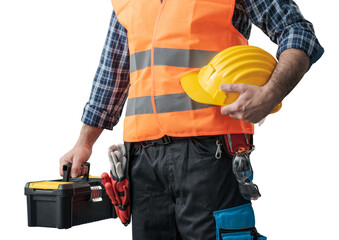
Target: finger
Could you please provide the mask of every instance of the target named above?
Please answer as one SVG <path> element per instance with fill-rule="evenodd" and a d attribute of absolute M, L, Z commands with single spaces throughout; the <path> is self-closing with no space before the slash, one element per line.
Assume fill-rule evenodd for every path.
<path fill-rule="evenodd" d="M 103 185 L 105 186 L 106 183 L 110 183 L 111 181 L 109 176 L 108 173 L 104 172 L 105 173 L 102 173 L 101 177 Z"/>
<path fill-rule="evenodd" d="M 117 174 L 119 179 L 122 179 L 124 176 L 122 168 L 122 166 L 121 162 L 119 162 L 116 167 Z"/>
<path fill-rule="evenodd" d="M 113 205 L 117 204 L 117 202 L 116 197 L 114 193 L 112 184 L 110 183 L 106 183 L 104 186 L 107 194 L 111 200 Z"/>
<path fill-rule="evenodd" d="M 236 93 L 234 92 L 238 93 L 241 93 L 245 91 L 246 89 L 246 84 L 221 84 L 220 87 L 221 90 L 225 92 Z"/>
<path fill-rule="evenodd" d="M 60 163 L 59 166 L 60 164 L 59 168 L 59 172 L 60 176 L 63 176 L 63 170 L 64 160 L 62 159 L 60 159 Z"/>
<path fill-rule="evenodd" d="M 111 175 L 115 178 L 117 178 L 117 171 L 115 165 L 111 165 L 111 170 L 110 171 Z"/>
<path fill-rule="evenodd" d="M 117 150 L 119 151 L 119 147 L 117 145 L 113 145 L 111 146 L 110 146 L 108 150 L 110 151 L 108 152 L 112 151 L 113 152 Z"/>
<path fill-rule="evenodd" d="M 241 120 L 247 122 L 246 119 L 244 119 L 242 114 L 238 113 L 234 114 L 230 114 L 229 116 L 233 119 Z"/>
<path fill-rule="evenodd" d="M 123 155 L 122 154 L 120 151 L 114 151 L 114 153 L 117 158 L 119 162 L 122 162 Z"/>
<path fill-rule="evenodd" d="M 122 143 L 121 143 L 117 145 L 119 149 L 119 151 L 123 154 L 121 155 L 126 156 L 126 149 L 124 144 Z"/>
<path fill-rule="evenodd" d="M 119 193 L 117 189 L 117 182 L 115 182 L 112 187 L 113 192 L 116 200 L 118 204 L 121 204 L 121 200 L 119 196 Z"/>
<path fill-rule="evenodd" d="M 110 163 L 111 171 L 115 178 L 116 176 L 117 178 L 116 167 L 118 163 L 119 162 L 117 158 L 113 152 L 110 152 L 111 157 L 110 159 Z"/>
<path fill-rule="evenodd" d="M 224 115 L 231 115 L 237 112 L 239 108 L 238 105 L 237 101 L 234 102 L 234 103 L 221 107 L 221 114 Z"/>
<path fill-rule="evenodd" d="M 260 126 L 264 123 L 266 118 L 265 117 L 259 121 L 259 126 Z"/>
<path fill-rule="evenodd" d="M 109 158 L 110 168 L 111 172 L 115 174 L 116 170 L 115 172 L 115 167 L 113 158 L 112 153 L 114 152 L 110 151 L 109 152 L 108 154 Z"/>
<path fill-rule="evenodd" d="M 111 153 L 113 153 L 114 149 L 113 151 L 110 147 L 108 150 L 108 153 L 109 161 L 113 163 L 113 161 Z"/>
<path fill-rule="evenodd" d="M 72 161 L 67 159 L 65 156 L 61 158 L 60 161 L 60 176 L 63 176 L 63 166 L 69 163 L 72 163 Z"/>
<path fill-rule="evenodd" d="M 88 174 L 88 166 L 81 166 L 81 175 L 83 176 L 87 174 Z"/>
<path fill-rule="evenodd" d="M 74 178 L 78 177 L 80 175 L 81 171 L 81 166 L 82 162 L 78 159 L 73 159 L 73 162 L 71 172 L 71 177 Z"/>
<path fill-rule="evenodd" d="M 116 166 L 116 165 L 119 161 L 116 155 L 112 152 L 110 152 L 111 159 L 110 159 L 115 166 Z"/>

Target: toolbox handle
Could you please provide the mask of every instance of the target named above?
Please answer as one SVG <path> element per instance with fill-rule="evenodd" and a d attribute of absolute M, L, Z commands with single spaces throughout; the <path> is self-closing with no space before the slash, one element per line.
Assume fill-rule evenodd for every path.
<path fill-rule="evenodd" d="M 63 165 L 63 182 L 69 182 L 70 178 L 70 176 L 72 165 L 70 162 L 69 164 Z M 83 175 L 83 179 L 84 181 L 88 181 L 89 179 L 90 163 L 86 162 L 81 165 L 83 168 L 83 166 L 87 167 L 87 172 Z"/>

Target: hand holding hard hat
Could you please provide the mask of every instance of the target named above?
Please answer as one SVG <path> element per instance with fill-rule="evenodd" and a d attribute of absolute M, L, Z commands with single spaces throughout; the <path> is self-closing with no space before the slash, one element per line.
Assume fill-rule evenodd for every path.
<path fill-rule="evenodd" d="M 234 119 L 240 119 L 248 122 L 257 123 L 261 126 L 265 122 L 265 117 L 274 111 L 280 108 L 280 105 L 276 106 L 276 102 L 275 98 L 273 91 L 266 87 L 258 86 L 247 84 L 224 84 L 219 87 L 223 91 L 227 94 L 237 92 L 235 93 L 239 93 L 239 97 L 234 103 L 221 107 L 220 111 L 222 115 L 228 115 Z"/>
<path fill-rule="evenodd" d="M 195 101 L 202 103 L 223 106 L 231 104 L 237 100 L 240 94 L 239 93 L 238 87 L 233 87 L 234 91 L 226 92 L 220 89 L 220 85 L 225 84 L 243 84 L 259 86 L 264 86 L 269 79 L 277 63 L 273 56 L 261 49 L 253 46 L 242 45 L 228 48 L 219 53 L 205 66 L 199 72 L 187 74 L 181 78 L 181 84 L 186 93 Z M 270 112 L 273 113 L 279 111 L 282 105 L 281 103 Z"/>

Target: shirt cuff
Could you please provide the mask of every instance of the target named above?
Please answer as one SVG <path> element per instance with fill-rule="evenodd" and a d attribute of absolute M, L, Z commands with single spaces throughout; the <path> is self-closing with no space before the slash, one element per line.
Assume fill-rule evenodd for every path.
<path fill-rule="evenodd" d="M 96 127 L 105 129 L 112 130 L 114 126 L 118 123 L 119 119 L 119 118 L 115 117 L 110 113 L 103 109 L 102 109 L 90 104 L 91 103 L 86 103 L 85 108 L 84 106 L 83 114 L 81 120 L 84 123 L 88 125 Z"/>
<path fill-rule="evenodd" d="M 302 29 L 291 28 L 283 35 L 280 42 L 278 42 L 279 48 L 278 46 L 277 57 L 278 60 L 280 55 L 284 50 L 292 48 L 302 50 L 309 56 L 310 60 L 310 64 L 309 68 L 316 62 L 318 61 L 323 54 L 324 53 L 324 49 L 320 44 L 318 40 L 314 34 L 306 30 Z"/>

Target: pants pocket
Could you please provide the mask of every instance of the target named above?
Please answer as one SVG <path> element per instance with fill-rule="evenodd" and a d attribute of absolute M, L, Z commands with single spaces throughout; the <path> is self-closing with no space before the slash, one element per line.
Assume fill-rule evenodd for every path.
<path fill-rule="evenodd" d="M 263 236 L 258 233 L 255 227 L 255 219 L 252 204 L 248 202 L 248 204 L 241 205 L 236 207 L 221 210 L 213 212 L 216 224 L 216 239 L 219 240 L 266 240 L 267 238 Z"/>

